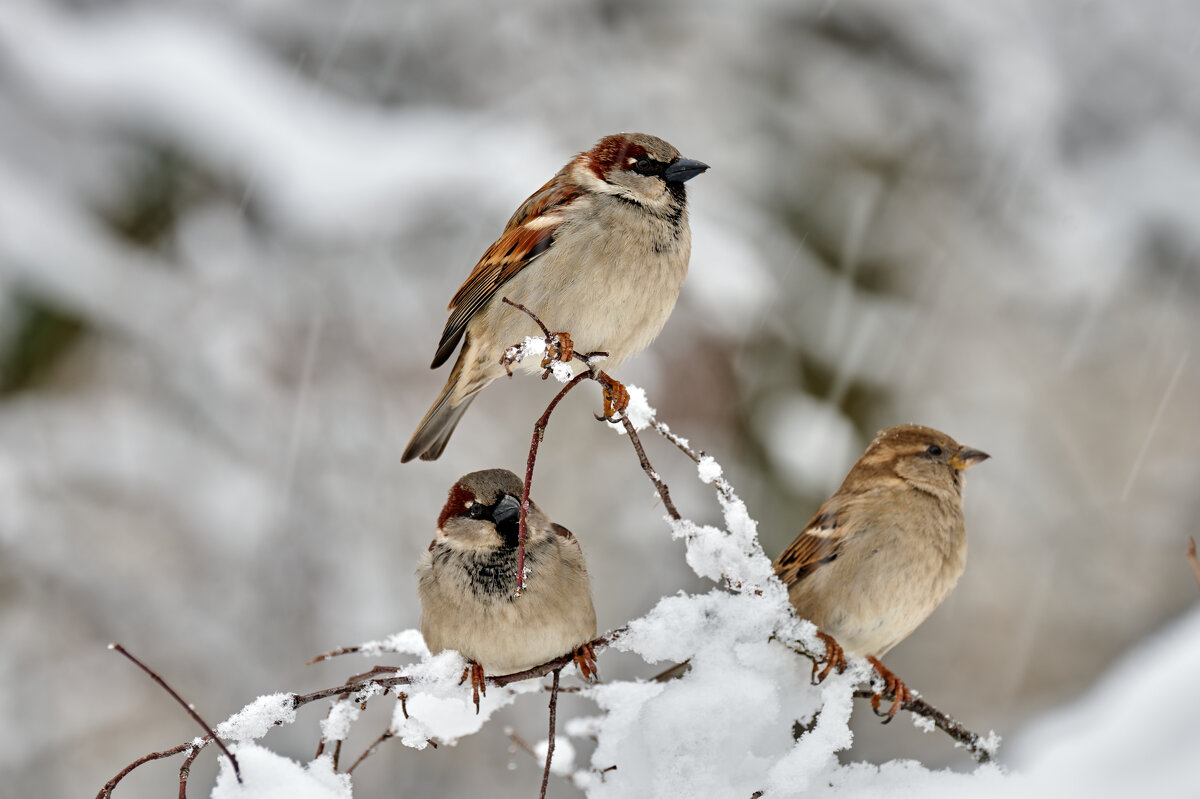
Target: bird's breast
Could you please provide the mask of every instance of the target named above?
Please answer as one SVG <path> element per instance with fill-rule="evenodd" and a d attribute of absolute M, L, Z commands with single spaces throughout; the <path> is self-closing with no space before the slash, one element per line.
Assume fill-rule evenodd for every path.
<path fill-rule="evenodd" d="M 532 309 L 551 330 L 570 333 L 577 352 L 608 351 L 608 365 L 613 366 L 645 348 L 659 334 L 674 307 L 685 279 L 690 255 L 690 234 L 685 215 L 676 220 L 652 215 L 624 201 L 607 198 L 611 201 L 599 204 L 590 212 L 561 226 L 551 247 L 500 289 L 499 293 Z M 531 325 L 528 319 L 518 319 L 516 310 L 503 305 L 494 310 L 507 316 L 523 329 Z"/>

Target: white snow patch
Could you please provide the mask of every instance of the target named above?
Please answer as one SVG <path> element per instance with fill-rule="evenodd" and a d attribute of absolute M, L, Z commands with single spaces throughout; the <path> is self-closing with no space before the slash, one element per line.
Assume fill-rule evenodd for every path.
<path fill-rule="evenodd" d="M 302 764 L 253 744 L 243 744 L 233 748 L 243 781 L 239 783 L 229 760 L 222 755 L 216 783 L 211 793 L 211 799 L 352 799 L 351 776 L 333 771 L 331 756 L 325 755 L 306 764 Z"/>
<path fill-rule="evenodd" d="M 629 403 L 624 413 L 633 425 L 635 431 L 640 432 L 653 424 L 656 412 L 648 403 L 645 389 L 629 383 L 626 387 L 629 394 Z M 609 422 L 609 427 L 620 434 L 624 434 L 624 426 L 619 423 Z"/>
<path fill-rule="evenodd" d="M 573 378 L 575 373 L 570 363 L 555 360 L 550 365 L 550 370 L 553 377 L 560 383 L 567 383 Z"/>
<path fill-rule="evenodd" d="M 293 695 L 288 692 L 261 696 L 225 721 L 216 726 L 215 731 L 219 738 L 241 742 L 251 741 L 262 737 L 274 727 L 280 724 L 291 723 L 295 720 L 296 710 L 293 704 Z"/>
<path fill-rule="evenodd" d="M 716 479 L 722 476 L 723 470 L 713 457 L 707 455 L 701 457 L 697 467 L 699 479 L 706 484 L 710 484 Z"/>
<path fill-rule="evenodd" d="M 359 654 L 365 657 L 377 657 L 384 654 L 400 654 L 416 656 L 423 659 L 431 656 L 420 630 L 408 629 L 392 635 L 382 641 L 372 641 L 364 643 L 359 646 Z"/>

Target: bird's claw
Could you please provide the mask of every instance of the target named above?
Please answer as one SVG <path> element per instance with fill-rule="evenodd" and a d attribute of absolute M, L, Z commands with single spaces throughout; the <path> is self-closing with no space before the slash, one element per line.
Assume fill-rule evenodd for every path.
<path fill-rule="evenodd" d="M 595 378 L 601 384 L 603 395 L 603 404 L 602 415 L 596 418 L 601 421 L 614 422 L 618 420 L 618 415 L 624 413 L 630 403 L 630 397 L 627 387 L 601 370 Z"/>
<path fill-rule="evenodd" d="M 838 642 L 832 636 L 818 630 L 816 634 L 825 645 L 825 656 L 823 661 L 817 661 L 813 663 L 811 679 L 813 685 L 823 682 L 831 671 L 835 670 L 839 673 L 843 672 L 847 666 L 844 650 Z M 817 669 L 822 662 L 825 664 L 823 668 L 818 675 Z"/>
<path fill-rule="evenodd" d="M 546 337 L 546 351 L 540 366 L 545 370 L 542 376 L 545 380 L 550 374 L 550 367 L 555 362 L 570 363 L 574 356 L 574 343 L 567 332 L 558 332 Z"/>
<path fill-rule="evenodd" d="M 471 681 L 473 700 L 475 706 L 476 714 L 478 714 L 480 709 L 480 697 L 486 695 L 486 687 L 484 671 L 482 666 L 477 661 L 469 661 L 461 676 L 459 684 L 463 684 L 469 677 Z"/>
<path fill-rule="evenodd" d="M 911 691 L 902 680 L 887 668 L 877 659 L 873 657 L 866 658 L 872 665 L 884 683 L 884 689 L 874 694 L 871 699 L 871 706 L 873 711 L 877 716 L 886 717 L 882 723 L 887 724 L 893 719 L 902 705 L 911 701 L 912 697 Z M 890 709 L 885 713 L 880 713 L 879 708 L 883 697 L 890 694 L 894 697 Z"/>
<path fill-rule="evenodd" d="M 594 682 L 597 678 L 597 673 L 596 656 L 591 643 L 584 643 L 575 652 L 573 656 L 573 660 L 580 675 L 585 681 Z"/>

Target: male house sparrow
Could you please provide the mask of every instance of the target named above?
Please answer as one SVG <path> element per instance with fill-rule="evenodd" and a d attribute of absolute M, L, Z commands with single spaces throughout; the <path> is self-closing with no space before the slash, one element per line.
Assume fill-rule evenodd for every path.
<path fill-rule="evenodd" d="M 817 624 L 828 647 L 824 676 L 832 665 L 845 665 L 840 649 L 868 658 L 895 695 L 888 719 L 910 695 L 906 686 L 877 660 L 916 629 L 950 593 L 964 569 L 967 551 L 962 500 L 963 471 L 988 458 L 988 454 L 960 445 L 944 433 L 918 425 L 903 425 L 880 431 L 862 457 L 854 464 L 838 491 L 822 505 L 803 530 L 774 563 L 776 574 L 787 585 L 791 602 L 798 615 Z M 877 694 L 872 703 L 877 710 L 880 698 Z"/>
<path fill-rule="evenodd" d="M 590 150 L 576 156 L 516 210 L 500 237 L 489 247 L 448 306 L 451 313 L 430 368 L 441 366 L 465 337 L 465 343 L 441 393 L 415 431 L 401 459 L 437 460 L 466 408 L 478 392 L 507 371 L 500 361 L 505 349 L 531 333 L 531 318 L 503 301 L 504 297 L 535 312 L 550 330 L 568 332 L 578 353 L 604 352 L 613 367 L 646 347 L 660 332 L 674 306 L 687 271 L 691 245 L 684 182 L 708 169 L 706 164 L 681 157 L 677 149 L 661 139 L 640 132 L 605 136 Z M 531 359 L 524 368 L 538 369 Z"/>
<path fill-rule="evenodd" d="M 594 674 L 594 656 L 588 643 L 596 636 L 596 623 L 589 578 L 580 545 L 569 530 L 550 521 L 532 500 L 527 513 L 526 578 L 523 594 L 515 599 L 518 525 L 523 484 L 515 474 L 502 468 L 468 473 L 452 487 L 438 520 L 436 536 L 417 567 L 418 591 L 422 608 L 422 633 L 431 653 L 454 648 L 471 662 L 472 680 L 478 696 L 484 672 L 498 676 L 526 670 L 574 650 L 580 673 L 586 678 Z"/>

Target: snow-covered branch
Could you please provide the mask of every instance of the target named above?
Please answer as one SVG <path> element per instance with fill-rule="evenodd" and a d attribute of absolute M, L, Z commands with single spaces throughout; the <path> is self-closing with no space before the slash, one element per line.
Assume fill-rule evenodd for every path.
<path fill-rule="evenodd" d="M 636 654 L 648 663 L 687 662 L 673 680 L 615 681 L 581 688 L 577 692 L 598 704 L 600 715 L 568 720 L 565 735 L 596 740 L 590 769 L 557 768 L 591 796 L 619 796 L 643 792 L 675 768 L 671 793 L 686 794 L 720 785 L 745 792 L 792 793 L 825 771 L 837 768 L 833 753 L 850 745 L 849 719 L 854 698 L 895 699 L 862 660 L 852 658 L 848 669 L 814 685 L 815 666 L 825 661 L 825 647 L 812 623 L 796 618 L 757 537 L 757 524 L 715 460 L 658 421 L 641 388 L 628 386 L 626 405 L 607 414 L 611 427 L 629 438 L 641 465 L 663 502 L 671 532 L 685 542 L 689 566 L 718 585 L 705 594 L 664 596 L 652 611 L 591 641 L 597 653 L 609 647 Z M 519 673 L 485 678 L 490 689 L 475 703 L 463 678 L 466 663 L 457 652 L 429 653 L 418 631 L 408 630 L 381 641 L 340 648 L 316 657 L 311 663 L 351 654 L 372 657 L 395 653 L 416 658 L 405 666 L 377 666 L 338 685 L 304 694 L 283 693 L 262 697 L 214 729 L 216 738 L 231 741 L 231 754 L 249 754 L 248 779 L 253 783 L 260 768 L 273 780 L 294 779 L 297 797 L 349 797 L 351 772 L 390 738 L 414 749 L 453 743 L 482 729 L 493 713 L 525 694 L 544 690 L 539 680 L 571 666 L 571 652 Z M 651 427 L 696 464 L 698 479 L 714 488 L 723 516 L 723 528 L 697 524 L 679 513 L 637 434 Z M 567 380 L 534 426 L 525 487 L 527 497 L 539 446 L 552 412 L 567 391 L 590 379 L 601 383 L 607 393 L 614 390 L 586 357 L 571 352 L 568 335 L 547 333 L 542 347 L 525 342 L 509 351 L 513 363 L 526 356 L 551 353 L 543 363 L 547 373 Z M 317 758 L 305 767 L 269 765 L 274 756 L 254 743 L 276 725 L 294 722 L 298 709 L 323 699 L 333 702 L 322 726 Z M 915 695 L 901 705 L 924 731 L 940 729 L 982 764 L 993 756 L 999 739 L 974 733 Z M 396 698 L 391 724 L 343 771 L 338 772 L 342 744 L 368 702 L 390 695 Z M 184 753 L 179 783 L 184 790 L 192 760 L 215 737 L 211 735 L 136 760 L 104 786 L 97 799 L 106 799 L 124 776 L 145 762 Z M 240 795 L 224 764 L 214 797 L 226 799 Z M 589 367 L 572 378 L 553 366 L 575 357 Z M 553 726 L 546 742 L 545 790 L 556 740 Z M 698 771 L 677 770 L 690 762 Z"/>

